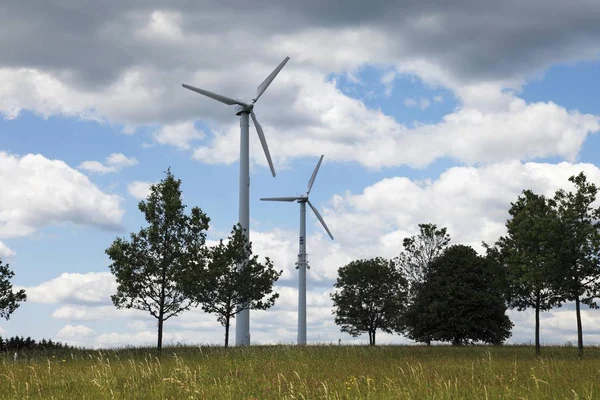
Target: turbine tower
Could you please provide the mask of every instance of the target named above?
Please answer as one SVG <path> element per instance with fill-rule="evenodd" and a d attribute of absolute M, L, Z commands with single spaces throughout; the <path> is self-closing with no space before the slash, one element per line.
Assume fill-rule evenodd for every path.
<path fill-rule="evenodd" d="M 263 130 L 257 119 L 253 109 L 255 104 L 290 58 L 286 57 L 264 81 L 258 86 L 255 98 L 250 102 L 245 102 L 182 83 L 183 87 L 218 101 L 227 105 L 236 105 L 236 115 L 240 116 L 240 126 L 241 130 L 240 143 L 240 163 L 239 186 L 239 222 L 241 226 L 245 231 L 246 240 L 249 240 L 249 188 L 250 184 L 249 171 L 249 120 L 251 116 L 260 140 L 273 177 L 276 175 Z M 249 307 L 239 312 L 237 317 L 236 328 L 236 346 L 245 345 L 250 345 L 250 318 Z"/>
<path fill-rule="evenodd" d="M 297 266 L 299 270 L 298 297 L 298 324 L 297 343 L 300 345 L 306 345 L 306 269 L 309 269 L 306 250 L 306 204 L 308 204 L 332 240 L 333 237 L 324 220 L 318 211 L 309 200 L 309 195 L 324 156 L 322 155 L 319 160 L 313 173 L 308 183 L 308 189 L 306 194 L 296 197 L 284 197 L 262 198 L 259 200 L 266 201 L 298 202 L 300 205 L 300 222 L 299 245 L 299 250 Z"/>

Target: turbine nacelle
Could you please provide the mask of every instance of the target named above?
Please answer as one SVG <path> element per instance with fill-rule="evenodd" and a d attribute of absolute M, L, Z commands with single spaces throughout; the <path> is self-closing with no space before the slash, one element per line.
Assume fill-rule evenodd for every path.
<path fill-rule="evenodd" d="M 307 193 L 303 195 L 291 197 L 281 197 L 261 198 L 260 201 L 276 201 L 287 202 L 308 203 L 308 204 L 332 240 L 334 239 L 330 231 L 321 215 L 317 209 L 312 204 L 309 199 L 309 195 L 313 185 L 322 161 L 324 156 L 322 154 L 309 180 Z"/>
<path fill-rule="evenodd" d="M 249 114 L 252 119 L 256 129 L 268 163 L 273 176 L 274 178 L 276 175 L 268 147 L 264 133 L 253 110 L 256 102 L 265 91 L 290 58 L 286 57 L 270 75 L 258 86 L 255 98 L 249 103 L 236 99 L 186 84 L 182 84 L 183 87 L 187 89 L 198 93 L 218 101 L 227 105 L 236 105 L 236 115 Z"/>

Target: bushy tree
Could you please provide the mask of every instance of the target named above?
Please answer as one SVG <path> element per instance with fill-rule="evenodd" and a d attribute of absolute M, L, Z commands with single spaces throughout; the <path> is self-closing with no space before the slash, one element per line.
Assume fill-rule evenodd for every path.
<path fill-rule="evenodd" d="M 429 339 L 450 342 L 454 345 L 464 344 L 470 341 L 500 344 L 509 337 L 512 324 L 505 313 L 507 308 L 501 291 L 498 287 L 497 269 L 484 257 L 480 256 L 470 246 L 455 245 L 448 248 L 431 263 L 422 283 L 417 285 L 414 300 L 407 310 L 404 320 L 407 336 L 415 340 Z"/>
<path fill-rule="evenodd" d="M 202 269 L 205 262 L 206 251 L 205 242 L 209 219 L 199 207 L 192 208 L 189 216 L 184 213 L 185 206 L 182 202 L 180 189 L 181 181 L 175 178 L 169 169 L 166 173 L 166 177 L 157 184 L 151 186 L 150 193 L 145 201 L 140 201 L 138 208 L 144 215 L 148 225 L 137 233 L 131 233 L 129 241 L 118 237 L 106 251 L 113 263 L 108 267 L 117 279 L 117 293 L 110 297 L 117 308 L 131 308 L 146 311 L 157 320 L 158 329 L 157 348 L 162 350 L 163 325 L 166 320 L 197 304 L 196 300 L 187 293 L 185 289 L 193 278 L 197 269 Z"/>
<path fill-rule="evenodd" d="M 20 306 L 20 302 L 26 301 L 26 294 L 24 289 L 14 292 L 11 280 L 14 276 L 14 272 L 9 269 L 9 264 L 4 264 L 0 257 L 0 318 L 4 318 L 8 320 L 13 312 Z"/>
<path fill-rule="evenodd" d="M 331 294 L 334 307 L 335 323 L 341 327 L 341 331 L 356 337 L 365 332 L 369 334 L 369 345 L 375 345 L 376 331 L 379 329 L 387 333 L 392 333 L 400 325 L 400 321 L 407 302 L 407 281 L 391 262 L 379 257 L 377 258 L 354 261 L 338 269 L 338 277 L 334 287 L 338 290 Z"/>
<path fill-rule="evenodd" d="M 555 286 L 559 279 L 559 269 L 560 265 L 558 255 L 562 242 L 558 229 L 559 223 L 558 214 L 555 209 L 555 202 L 529 190 L 525 190 L 515 203 L 511 203 L 509 213 L 511 217 L 506 221 L 507 235 L 499 239 L 496 244 L 497 250 L 495 258 L 504 269 L 506 286 L 506 297 L 509 307 L 521 311 L 533 307 L 535 314 L 535 347 L 536 355 L 540 355 L 540 312 L 550 310 L 554 307 L 560 306 L 563 300 Z M 492 249 L 488 249 L 488 254 L 492 254 Z"/>
<path fill-rule="evenodd" d="M 209 260 L 204 268 L 196 270 L 197 278 L 191 281 L 188 289 L 191 297 L 195 297 L 205 312 L 216 314 L 218 320 L 225 328 L 225 347 L 228 348 L 230 322 L 241 310 L 249 308 L 257 310 L 264 310 L 273 306 L 279 294 L 273 292 L 273 285 L 283 272 L 275 270 L 271 261 L 267 256 L 265 263 L 259 262 L 258 256 L 252 254 L 252 244 L 248 241 L 240 224 L 234 226 L 226 244 L 221 239 L 218 244 L 209 249 Z"/>
<path fill-rule="evenodd" d="M 598 192 L 596 185 L 588 182 L 585 175 L 582 171 L 579 175 L 570 177 L 569 181 L 577 187 L 575 192 L 566 192 L 561 189 L 557 191 L 554 198 L 560 222 L 559 226 L 560 246 L 559 260 L 561 264 L 560 278 L 560 288 L 563 294 L 563 300 L 575 302 L 579 354 L 583 355 L 583 339 L 581 315 L 581 303 L 591 308 L 598 308 L 595 298 L 600 297 L 600 207 L 592 207 Z"/>

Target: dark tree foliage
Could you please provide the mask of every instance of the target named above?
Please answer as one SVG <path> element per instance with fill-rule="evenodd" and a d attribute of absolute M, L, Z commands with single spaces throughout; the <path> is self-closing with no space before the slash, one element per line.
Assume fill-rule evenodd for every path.
<path fill-rule="evenodd" d="M 504 269 L 506 286 L 506 297 L 509 307 L 522 311 L 529 308 L 533 308 L 535 312 L 535 341 L 536 355 L 540 355 L 540 312 L 550 310 L 554 307 L 560 306 L 563 301 L 556 288 L 556 283 L 559 276 L 559 266 L 557 252 L 562 244 L 558 229 L 559 220 L 554 201 L 543 196 L 535 194 L 531 191 L 525 190 L 515 203 L 511 203 L 509 213 L 511 217 L 506 223 L 507 235 L 499 239 L 496 244 L 496 253 L 488 247 L 488 255 L 495 254 L 495 258 Z"/>
<path fill-rule="evenodd" d="M 430 264 L 423 283 L 417 285 L 414 301 L 409 307 L 404 318 L 406 336 L 414 340 L 421 341 L 425 338 L 447 342 L 457 345 L 479 341 L 492 344 L 500 344 L 511 335 L 510 331 L 513 325 L 505 313 L 507 308 L 501 291 L 498 287 L 498 271 L 494 263 L 479 255 L 470 246 L 455 245 L 448 248 Z"/>
<path fill-rule="evenodd" d="M 334 306 L 335 323 L 341 327 L 341 331 L 356 337 L 365 332 L 369 334 L 370 345 L 375 345 L 375 336 L 378 329 L 391 334 L 399 325 L 402 314 L 406 307 L 407 297 L 407 281 L 389 260 L 378 258 L 354 261 L 338 269 L 338 277 L 334 287 L 339 290 L 331 294 Z"/>
<path fill-rule="evenodd" d="M 181 197 L 180 180 L 176 180 L 169 168 L 164 179 L 151 187 L 151 192 L 146 200 L 139 203 L 138 208 L 144 215 L 148 225 L 137 233 L 131 233 L 129 241 L 118 237 L 106 251 L 113 263 L 108 267 L 115 276 L 118 285 L 116 294 L 110 297 L 117 308 L 131 308 L 146 311 L 157 319 L 158 331 L 157 348 L 162 350 L 163 322 L 198 303 L 183 290 L 194 276 L 195 270 L 202 268 L 205 261 L 206 252 L 205 241 L 210 219 L 197 207 L 192 208 L 190 215 L 185 215 Z"/>
<path fill-rule="evenodd" d="M 14 272 L 10 271 L 9 264 L 3 264 L 2 258 L 0 261 L 0 318 L 4 318 L 8 320 L 13 312 L 20 306 L 20 302 L 26 301 L 26 295 L 25 290 L 13 291 L 13 287 L 10 280 L 14 277 Z"/>
<path fill-rule="evenodd" d="M 47 340 L 43 339 L 38 342 L 30 337 L 24 338 L 25 337 L 16 336 L 4 339 L 0 335 L 0 350 L 5 351 L 30 350 L 40 350 L 63 349 L 74 349 L 74 347 L 58 342 L 53 342 L 51 339 Z"/>
<path fill-rule="evenodd" d="M 581 303 L 591 308 L 599 308 L 594 299 L 600 296 L 600 207 L 596 208 L 592 207 L 597 195 L 598 189 L 595 184 L 588 182 L 585 175 L 582 171 L 579 175 L 570 177 L 569 181 L 575 185 L 577 192 L 566 192 L 561 189 L 557 191 L 554 198 L 560 221 L 559 225 L 561 240 L 560 247 L 561 279 L 560 288 L 563 294 L 563 300 L 575 302 L 579 354 L 583 356 L 583 339 L 581 315 Z"/>
<path fill-rule="evenodd" d="M 222 240 L 217 244 L 209 249 L 209 260 L 205 267 L 197 270 L 197 279 L 190 281 L 191 284 L 189 288 L 190 296 L 194 297 L 202 304 L 202 308 L 205 312 L 216 314 L 219 322 L 225 327 L 225 347 L 228 348 L 230 321 L 242 310 L 248 308 L 259 310 L 264 310 L 273 306 L 279 294 L 273 292 L 273 285 L 284 271 L 275 271 L 272 263 L 267 256 L 264 263 L 259 262 L 258 255 L 252 255 L 252 243 L 247 241 L 244 230 L 239 224 L 234 226 L 227 243 Z"/>
<path fill-rule="evenodd" d="M 425 224 L 419 224 L 419 234 L 402 240 L 404 249 L 394 260 L 396 267 L 401 271 L 408 281 L 409 293 L 409 302 L 413 301 L 418 286 L 423 283 L 424 278 L 432 261 L 442 253 L 449 243 L 451 239 L 447 232 L 447 228 L 438 228 L 436 224 L 429 223 Z M 425 335 L 413 340 L 426 343 L 430 346 L 431 340 Z"/>

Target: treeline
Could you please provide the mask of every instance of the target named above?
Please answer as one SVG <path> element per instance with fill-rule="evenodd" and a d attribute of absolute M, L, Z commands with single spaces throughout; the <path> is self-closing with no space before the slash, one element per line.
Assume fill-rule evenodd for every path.
<path fill-rule="evenodd" d="M 391 261 L 381 258 L 354 261 L 339 269 L 333 294 L 335 321 L 343 331 L 355 336 L 368 332 L 371 344 L 375 344 L 376 330 L 402 334 L 416 341 L 429 344 L 433 341 L 449 342 L 456 345 L 474 342 L 501 344 L 511 335 L 512 323 L 506 315 L 507 309 L 534 309 L 536 354 L 540 355 L 540 313 L 570 302 L 574 302 L 579 355 L 583 355 L 583 328 L 581 318 L 581 305 L 598 308 L 595 298 L 600 297 L 600 207 L 593 207 L 599 189 L 581 173 L 568 179 L 575 187 L 574 191 L 557 190 L 551 199 L 526 189 L 510 207 L 506 223 L 507 233 L 491 245 L 482 242 L 486 254 L 480 255 L 470 246 L 452 245 L 446 228 L 439 229 L 435 224 L 421 224 L 419 234 L 404 240 L 402 253 Z"/>
<path fill-rule="evenodd" d="M 0 335 L 0 351 L 34 350 L 68 349 L 74 349 L 74 347 L 58 342 L 53 342 L 50 338 L 49 340 L 43 339 L 40 341 L 35 340 L 30 337 L 24 338 L 25 337 L 16 336 L 5 339 Z"/>

